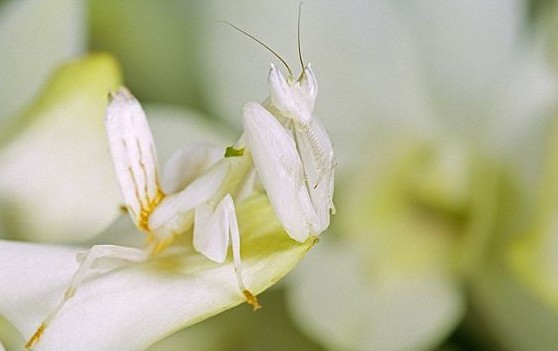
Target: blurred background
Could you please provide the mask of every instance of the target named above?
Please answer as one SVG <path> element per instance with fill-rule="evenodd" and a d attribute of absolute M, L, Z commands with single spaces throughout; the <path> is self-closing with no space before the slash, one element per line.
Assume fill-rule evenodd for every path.
<path fill-rule="evenodd" d="M 320 85 L 315 111 L 333 139 L 337 159 L 335 197 L 337 212 L 330 228 L 293 273 L 259 298 L 264 308 L 256 314 L 243 305 L 175 334 L 150 347 L 150 351 L 215 350 L 558 350 L 558 3 L 550 1 L 491 0 L 423 1 L 357 0 L 353 1 L 307 0 L 303 3 L 300 33 L 303 60 L 312 63 Z M 241 108 L 248 101 L 263 101 L 268 94 L 267 75 L 270 63 L 281 64 L 260 45 L 218 21 L 229 21 L 262 40 L 286 60 L 296 74 L 300 71 L 297 50 L 297 21 L 299 1 L 3 0 L 0 8 L 0 238 L 41 242 L 84 243 L 101 233 L 109 214 L 93 209 L 84 216 L 71 213 L 77 202 L 87 209 L 95 208 L 71 187 L 53 197 L 53 203 L 66 202 L 57 218 L 41 218 L 41 208 L 34 208 L 38 194 L 25 192 L 30 186 L 24 173 L 11 166 L 11 140 L 33 126 L 28 108 L 54 71 L 66 62 L 99 51 L 113 55 L 121 66 L 124 84 L 145 104 L 150 119 L 181 119 L 196 127 L 180 130 L 154 131 L 157 142 L 166 138 L 182 143 L 208 138 L 230 144 L 241 132 Z M 87 172 L 79 168 L 71 170 L 76 183 Z M 0 321 L 0 338 L 9 328 L 9 321 Z M 35 168 L 35 182 L 45 175 Z M 163 161 L 169 156 L 163 145 Z"/>

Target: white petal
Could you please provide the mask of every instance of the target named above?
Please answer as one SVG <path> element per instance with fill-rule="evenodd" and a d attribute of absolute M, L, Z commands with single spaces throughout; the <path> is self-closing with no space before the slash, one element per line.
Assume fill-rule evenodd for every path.
<path fill-rule="evenodd" d="M 291 282 L 289 301 L 293 317 L 304 330 L 333 350 L 384 350 L 389 351 L 416 350 L 431 350 L 459 323 L 465 310 L 465 303 L 463 293 L 459 284 L 452 276 L 438 267 L 430 269 L 420 269 L 409 273 L 404 269 L 383 271 L 370 269 L 370 252 L 360 243 L 349 245 L 340 244 L 330 245 L 325 239 L 318 250 L 313 251 L 298 269 Z"/>
<path fill-rule="evenodd" d="M 431 95 L 424 95 L 424 99 L 433 103 L 439 122 L 447 127 L 450 132 L 470 138 L 479 136 L 484 137 L 485 124 L 492 119 L 491 110 L 494 99 L 498 97 L 498 90 L 509 84 L 510 77 L 513 73 L 509 70 L 523 43 L 519 44 L 524 24 L 525 2 L 519 1 L 495 0 L 491 1 L 477 0 L 448 2 L 436 0 L 426 0 L 404 6 L 395 5 L 401 16 L 400 21 L 406 24 L 408 33 L 415 43 L 422 43 L 416 46 L 417 61 L 422 63 L 423 76 L 427 79 L 427 88 Z"/>
<path fill-rule="evenodd" d="M 304 242 L 310 234 L 310 225 L 317 222 L 316 215 L 313 210 L 309 196 L 305 187 L 302 163 L 297 152 L 295 144 L 292 138 L 283 127 L 270 113 L 257 103 L 248 103 L 244 108 L 243 122 L 247 143 L 261 181 L 268 195 L 279 220 L 293 239 Z"/>
<path fill-rule="evenodd" d="M 160 201 L 162 194 L 159 186 L 157 157 L 154 143 L 145 114 L 139 103 L 124 87 L 113 93 L 106 114 L 106 125 L 110 148 L 116 173 L 126 204 L 130 210 L 130 214 L 140 228 L 146 230 L 145 213 L 149 214 L 155 205 Z"/>
<path fill-rule="evenodd" d="M 109 89 L 115 89 L 119 84 L 120 71 L 116 61 L 109 55 L 93 55 L 70 63 L 59 70 L 35 102 L 21 117 L 32 122 L 22 126 L 21 132 L 13 134 L 13 129 L 0 127 L 0 134 L 12 132 L 12 137 L 0 150 L 0 208 L 0 227 L 6 224 L 9 236 L 39 241 L 83 241 L 89 239 L 103 230 L 120 215 L 119 205 L 122 201 L 107 148 L 108 143 L 103 118 L 106 107 L 106 96 Z"/>
<path fill-rule="evenodd" d="M 182 190 L 196 178 L 216 163 L 219 159 L 223 158 L 225 152 L 225 148 L 208 143 L 203 143 L 199 143 L 191 144 L 182 148 L 174 153 L 164 167 L 161 184 L 165 192 L 168 194 L 176 193 Z"/>
<path fill-rule="evenodd" d="M 165 251 L 162 256 L 145 263 L 134 264 L 103 274 L 94 274 L 87 279 L 46 330 L 34 351 L 55 350 L 103 351 L 108 350 L 145 350 L 153 343 L 176 330 L 198 322 L 246 300 L 239 289 L 232 262 L 217 264 L 194 252 L 190 247 L 175 252 Z M 0 290 L 0 313 L 13 323 L 25 337 L 30 336 L 49 310 L 57 303 L 77 266 L 75 259 L 76 249 L 0 241 L 0 266 L 2 270 L 2 286 Z M 240 227 L 243 234 L 242 241 L 244 273 L 247 285 L 257 294 L 269 287 L 293 268 L 313 243 L 299 244 L 289 239 L 280 228 L 277 222 L 271 220 L 273 212 L 264 196 L 250 200 L 237 207 Z"/>
<path fill-rule="evenodd" d="M 149 124 L 153 134 L 153 137 L 157 144 L 157 154 L 161 165 L 165 165 L 176 150 L 192 143 L 205 142 L 217 145 L 229 145 L 233 143 L 238 136 L 237 131 L 228 128 L 224 128 L 217 121 L 213 121 L 206 115 L 200 113 L 195 110 L 183 106 L 155 103 L 148 103 L 143 105 L 144 110 L 149 119 Z M 165 175 L 163 171 L 161 176 Z"/>
<path fill-rule="evenodd" d="M 53 70 L 69 59 L 79 56 L 86 51 L 87 36 L 86 31 L 86 17 L 87 7 L 85 3 L 79 1 L 65 0 L 54 2 L 46 0 L 33 0 L 29 1 L 11 1 L 3 2 L 0 6 L 0 78 L 0 121 L 5 122 L 4 117 L 11 117 L 22 109 L 39 91 Z"/>

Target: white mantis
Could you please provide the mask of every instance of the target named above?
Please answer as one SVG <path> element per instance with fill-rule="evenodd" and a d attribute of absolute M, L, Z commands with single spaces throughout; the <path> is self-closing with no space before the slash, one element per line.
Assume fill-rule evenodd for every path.
<path fill-rule="evenodd" d="M 173 242 L 175 237 L 193 229 L 193 245 L 196 250 L 211 260 L 221 263 L 225 261 L 230 243 L 239 288 L 254 310 L 260 307 L 256 298 L 247 288 L 243 278 L 240 251 L 240 237 L 234 203 L 252 190 L 251 172 L 255 168 L 278 219 L 290 237 L 301 243 L 328 228 L 330 214 L 332 210 L 334 154 L 329 137 L 312 113 L 317 92 L 317 82 L 310 65 L 304 66 L 299 79 L 295 80 L 290 72 L 287 79 L 272 65 L 269 75 L 270 97 L 262 104 L 250 102 L 243 109 L 244 134 L 233 148 L 223 149 L 197 145 L 172 158 L 160 180 L 155 145 L 144 113 L 138 101 L 124 87 L 111 94 L 106 114 L 106 126 L 113 163 L 127 209 L 136 226 L 147 235 L 147 244 L 144 249 L 107 245 L 97 245 L 77 256 L 80 264 L 59 304 L 46 318 L 25 346 L 30 349 L 38 342 L 45 329 L 65 304 L 74 294 L 86 275 L 101 260 L 105 263 L 141 262 L 156 256 Z"/>
<path fill-rule="evenodd" d="M 263 104 L 249 103 L 244 107 L 243 124 L 249 149 L 252 155 L 257 171 L 279 220 L 292 238 L 300 242 L 305 241 L 309 235 L 317 235 L 329 226 L 330 211 L 334 209 L 332 201 L 334 156 L 330 139 L 313 114 L 314 101 L 317 93 L 317 82 L 310 66 L 306 67 L 300 79 L 293 83 L 283 77 L 279 71 L 272 65 L 269 75 L 270 91 L 271 97 Z"/>

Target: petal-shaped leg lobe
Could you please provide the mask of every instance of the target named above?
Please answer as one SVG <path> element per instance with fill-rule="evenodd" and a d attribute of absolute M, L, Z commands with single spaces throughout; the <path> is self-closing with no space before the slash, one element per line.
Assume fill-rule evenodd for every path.
<path fill-rule="evenodd" d="M 195 216 L 193 240 L 194 248 L 205 256 L 214 261 L 221 263 L 225 261 L 229 242 L 229 217 L 227 205 L 222 201 L 216 208 L 210 204 L 206 203 L 199 206 L 195 209 Z"/>
<path fill-rule="evenodd" d="M 243 123 L 248 147 L 253 159 L 261 181 L 267 193 L 271 203 L 278 218 L 290 236 L 294 239 L 301 242 L 305 241 L 311 233 L 311 224 L 317 221 L 316 215 L 313 210 L 310 198 L 305 187 L 303 166 L 294 141 L 292 137 L 278 121 L 267 110 L 257 103 L 248 103 L 243 110 Z"/>

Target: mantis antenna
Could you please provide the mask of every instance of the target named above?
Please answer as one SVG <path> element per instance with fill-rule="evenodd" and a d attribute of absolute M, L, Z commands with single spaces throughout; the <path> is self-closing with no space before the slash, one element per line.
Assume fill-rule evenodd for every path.
<path fill-rule="evenodd" d="M 297 40 L 298 54 L 301 66 L 301 73 L 297 81 L 300 81 L 304 76 L 305 68 L 302 56 L 301 49 L 301 42 L 300 38 L 301 38 L 300 34 L 301 22 L 301 14 L 302 6 L 303 2 L 300 2 L 299 6 L 298 17 L 297 36 Z"/>
<path fill-rule="evenodd" d="M 281 61 L 281 62 L 286 68 L 289 74 L 289 77 L 293 77 L 292 71 L 284 59 L 279 55 L 276 52 L 263 42 L 254 36 L 240 28 L 229 22 L 225 21 L 218 21 L 225 24 L 242 33 L 250 38 L 255 41 L 269 51 Z"/>

